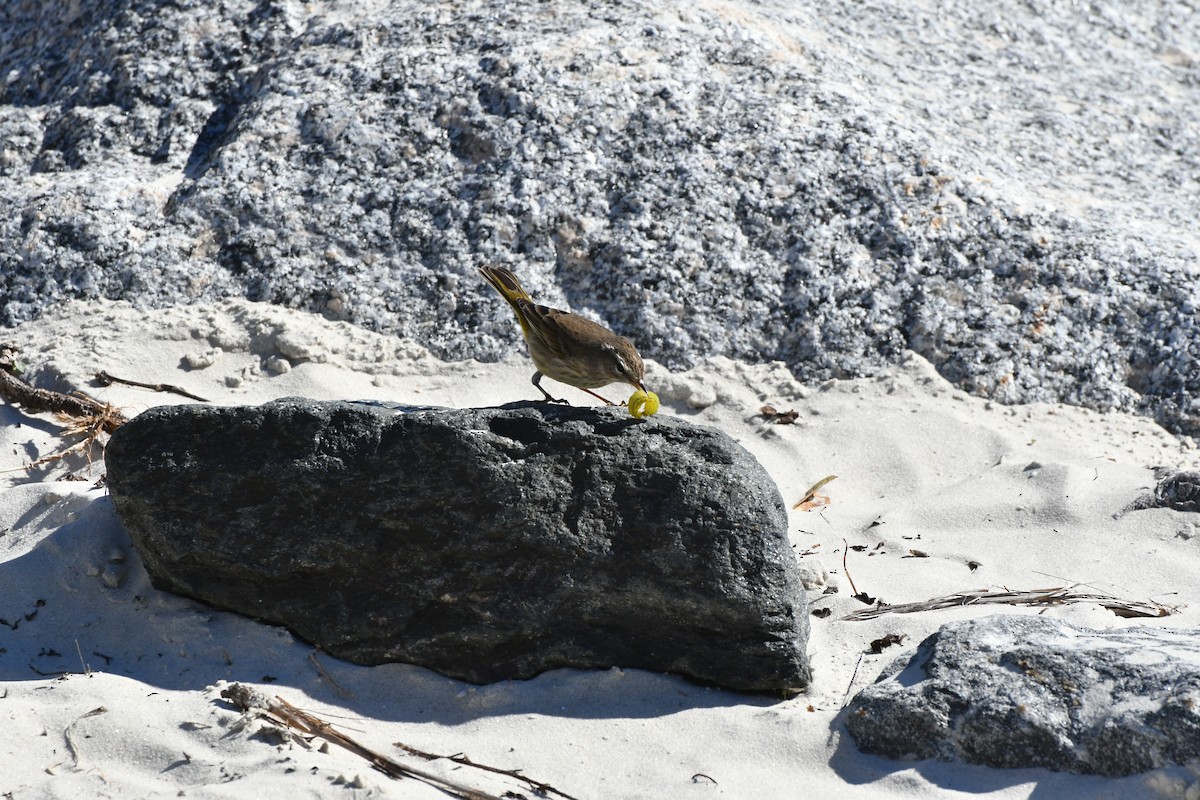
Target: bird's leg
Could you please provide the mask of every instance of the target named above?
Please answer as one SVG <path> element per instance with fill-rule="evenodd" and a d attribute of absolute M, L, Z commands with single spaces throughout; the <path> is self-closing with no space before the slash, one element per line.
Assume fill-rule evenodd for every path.
<path fill-rule="evenodd" d="M 594 392 L 582 387 L 576 387 L 585 392 L 602 401 L 608 406 L 618 405 Z"/>
<path fill-rule="evenodd" d="M 556 403 L 560 403 L 566 405 L 570 405 L 567 400 L 555 398 L 540 385 L 540 381 L 543 375 L 540 371 L 536 371 L 532 378 L 533 385 L 541 391 L 547 402 Z"/>

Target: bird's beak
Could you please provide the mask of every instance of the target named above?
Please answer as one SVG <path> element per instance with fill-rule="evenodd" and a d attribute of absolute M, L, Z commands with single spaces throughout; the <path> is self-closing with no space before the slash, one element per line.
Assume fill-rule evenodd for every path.
<path fill-rule="evenodd" d="M 645 393 L 646 391 L 645 387 L 644 386 L 641 382 L 636 382 L 638 383 L 635 383 L 636 388 Z"/>

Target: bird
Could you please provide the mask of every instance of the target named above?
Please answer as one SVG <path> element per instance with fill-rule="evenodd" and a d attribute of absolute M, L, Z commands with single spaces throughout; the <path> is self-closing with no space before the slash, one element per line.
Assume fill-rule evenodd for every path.
<path fill-rule="evenodd" d="M 509 304 L 515 312 L 536 369 L 531 381 L 549 402 L 569 404 L 566 400 L 553 397 L 539 382 L 544 376 L 578 388 L 609 405 L 615 404 L 591 390 L 615 383 L 626 383 L 643 392 L 644 368 L 643 360 L 633 342 L 601 325 L 572 313 L 534 303 L 513 272 L 502 267 L 486 266 L 479 269 L 480 274 Z"/>

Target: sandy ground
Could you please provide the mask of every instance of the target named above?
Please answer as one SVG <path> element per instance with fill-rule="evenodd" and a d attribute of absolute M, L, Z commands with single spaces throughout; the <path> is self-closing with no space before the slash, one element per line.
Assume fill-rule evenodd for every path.
<path fill-rule="evenodd" d="M 98 479 L 104 467 L 78 456 L 23 469 L 63 447 L 58 421 L 5 406 L 0 412 L 0 648 L 0 795 L 17 799 L 49 797 L 445 797 L 415 780 L 392 780 L 349 751 L 293 737 L 260 718 L 245 716 L 219 696 L 228 683 L 242 682 L 318 715 L 369 748 L 497 795 L 511 790 L 535 797 L 522 782 L 440 761 L 420 762 L 392 746 L 395 742 L 523 772 L 576 798 L 1115 798 L 1200 796 L 1200 769 L 1178 768 L 1113 780 L 1029 770 L 999 770 L 932 762 L 894 762 L 857 753 L 839 715 L 849 696 L 946 621 L 996 613 L 1043 613 L 1099 629 L 1141 624 L 1200 629 L 1200 519 L 1167 510 L 1118 513 L 1154 485 L 1153 466 L 1200 468 L 1200 451 L 1143 419 L 1048 405 L 1004 407 L 956 391 L 914 356 L 901 367 L 875 378 L 804 387 L 781 365 L 749 365 L 718 359 L 678 375 L 649 364 L 647 383 L 664 401 L 663 412 L 724 429 L 764 463 L 789 505 L 826 474 L 829 507 L 789 515 L 790 532 L 816 608 L 831 608 L 831 616 L 814 619 L 810 646 L 816 678 L 808 693 L 791 700 L 726 693 L 673 677 L 634 670 L 554 671 L 528 681 L 472 686 L 408 664 L 363 668 L 325 656 L 287 632 L 154 590 Z M 94 387 L 93 372 L 180 386 L 217 404 L 252 404 L 287 395 L 467 406 L 535 398 L 523 352 L 509 364 L 441 363 L 415 345 L 304 314 L 246 303 L 140 312 L 118 303 L 69 305 L 53 315 L 8 332 L 40 385 L 84 390 L 131 413 L 184 399 L 130 387 Z M 984 588 L 1032 589 L 1066 586 L 1179 608 L 1177 614 L 1154 620 L 1123 620 L 1094 602 L 1040 610 L 998 606 L 886 615 L 865 622 L 841 619 L 864 605 L 851 598 L 850 577 L 856 589 L 894 604 Z M 767 425 L 757 413 L 764 403 L 800 413 L 795 425 Z M 903 644 L 869 656 L 868 643 L 889 633 L 903 636 Z"/>

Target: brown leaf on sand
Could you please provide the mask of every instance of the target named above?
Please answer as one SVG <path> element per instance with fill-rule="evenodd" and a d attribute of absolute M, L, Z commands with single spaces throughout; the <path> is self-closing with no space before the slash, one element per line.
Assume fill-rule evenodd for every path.
<path fill-rule="evenodd" d="M 799 416 L 798 412 L 793 409 L 785 412 L 779 412 L 773 406 L 765 405 L 760 408 L 760 415 L 768 422 L 776 424 L 794 424 Z"/>
<path fill-rule="evenodd" d="M 883 637 L 872 641 L 868 652 L 872 654 L 881 654 L 884 649 L 893 645 L 900 645 L 907 636 L 904 634 L 889 633 Z"/>
<path fill-rule="evenodd" d="M 838 476 L 832 474 L 823 478 L 810 487 L 801 499 L 793 505 L 793 509 L 808 511 L 818 508 L 822 508 L 831 505 L 831 499 L 828 495 L 818 494 L 819 490 Z"/>

